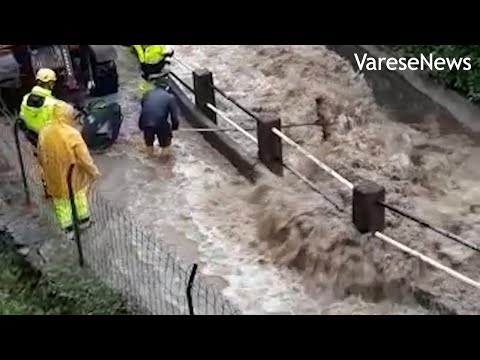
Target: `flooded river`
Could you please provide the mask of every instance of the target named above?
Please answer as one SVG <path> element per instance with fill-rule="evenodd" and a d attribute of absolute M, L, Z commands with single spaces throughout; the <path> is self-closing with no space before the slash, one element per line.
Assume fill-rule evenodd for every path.
<path fill-rule="evenodd" d="M 286 145 L 285 160 L 306 175 L 336 203 L 341 212 L 289 174 L 283 179 L 263 181 L 253 187 L 214 149 L 206 143 L 201 135 L 191 132 L 175 133 L 171 160 L 148 159 L 139 151 L 143 140 L 137 126 L 139 112 L 138 67 L 133 56 L 119 47 L 120 100 L 125 118 L 119 142 L 107 154 L 95 156 L 103 177 L 97 186 L 102 195 L 128 211 L 165 243 L 176 246 L 179 255 L 189 264 L 197 262 L 208 281 L 220 287 L 226 297 L 245 314 L 428 314 L 407 295 L 413 284 L 427 284 L 450 292 L 461 291 L 462 285 L 447 283 L 444 276 L 427 270 L 416 261 L 374 240 L 358 236 L 350 223 L 350 193 Z M 178 57 L 190 65 L 208 67 L 214 72 L 216 84 L 257 114 L 277 111 L 284 124 L 318 123 L 314 126 L 287 129 L 286 133 L 351 181 L 367 177 L 386 186 L 391 203 L 416 211 L 472 241 L 478 241 L 480 222 L 475 205 L 480 203 L 478 164 L 479 158 L 478 146 L 462 135 L 451 136 L 439 134 L 434 122 L 413 126 L 393 122 L 374 102 L 371 90 L 361 76 L 355 73 L 345 61 L 322 46 L 210 46 L 176 45 L 175 50 Z M 389 214 L 387 234 L 468 274 L 478 274 L 476 255 Z M 217 106 L 244 127 L 254 127 L 252 120 L 228 104 L 219 100 Z M 231 135 L 248 152 L 255 154 L 255 147 L 239 133 Z M 188 72 L 177 66 L 172 67 L 186 82 L 191 82 Z"/>

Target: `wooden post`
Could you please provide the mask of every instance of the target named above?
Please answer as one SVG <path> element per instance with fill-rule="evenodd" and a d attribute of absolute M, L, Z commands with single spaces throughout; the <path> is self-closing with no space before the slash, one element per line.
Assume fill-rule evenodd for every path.
<path fill-rule="evenodd" d="M 378 231 L 383 231 L 385 227 L 385 208 L 378 203 L 385 201 L 385 188 L 371 181 L 364 181 L 355 187 L 353 193 L 353 221 L 357 229 L 363 234 Z"/>
<path fill-rule="evenodd" d="M 195 70 L 193 74 L 194 82 L 195 102 L 205 116 L 206 116 L 210 119 L 217 125 L 217 114 L 207 107 L 207 104 L 212 104 L 210 105 L 216 106 L 215 95 L 213 85 L 213 73 L 206 69 L 198 69 L 200 70 Z"/>
<path fill-rule="evenodd" d="M 282 140 L 272 132 L 273 127 L 281 131 L 281 120 L 277 116 L 271 115 L 265 115 L 257 123 L 257 133 L 259 157 L 266 167 L 275 174 L 279 176 L 283 176 L 283 163 Z"/>

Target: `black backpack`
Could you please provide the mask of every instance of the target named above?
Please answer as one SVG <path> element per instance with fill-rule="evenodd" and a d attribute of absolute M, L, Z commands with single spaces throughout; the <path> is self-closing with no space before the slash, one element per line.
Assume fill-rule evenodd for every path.
<path fill-rule="evenodd" d="M 96 151 L 102 151 L 107 149 L 113 145 L 118 138 L 123 119 L 121 108 L 119 104 L 114 102 L 108 104 L 102 100 L 98 100 L 91 103 L 83 110 L 84 115 L 83 122 L 82 135 L 89 149 Z"/>

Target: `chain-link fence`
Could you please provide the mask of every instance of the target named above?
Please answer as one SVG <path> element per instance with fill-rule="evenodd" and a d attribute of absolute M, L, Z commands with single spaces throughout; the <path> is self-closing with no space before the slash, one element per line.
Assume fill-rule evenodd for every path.
<path fill-rule="evenodd" d="M 117 208 L 94 189 L 80 189 L 75 182 L 76 166 L 71 165 L 64 181 L 67 185 L 71 196 L 61 199 L 56 199 L 48 196 L 44 189 L 42 172 L 37 158 L 34 154 L 34 148 L 25 137 L 23 131 L 19 130 L 18 121 L 12 126 L 13 119 L 2 121 L 0 133 L 1 149 L 10 166 L 14 168 L 14 175 L 23 181 L 26 199 L 34 205 L 43 221 L 47 221 L 53 232 L 65 236 L 66 241 L 76 241 L 80 265 L 93 272 L 110 287 L 121 292 L 131 304 L 134 311 L 142 314 L 203 315 L 234 315 L 240 313 L 216 288 L 196 273 L 197 265 L 188 266 L 181 261 L 172 245 L 167 245 L 138 223 L 132 216 Z M 67 235 L 59 222 L 59 211 L 64 213 L 61 217 L 73 219 Z M 86 197 L 86 204 L 78 204 L 84 190 Z M 86 216 L 91 221 L 85 222 Z"/>

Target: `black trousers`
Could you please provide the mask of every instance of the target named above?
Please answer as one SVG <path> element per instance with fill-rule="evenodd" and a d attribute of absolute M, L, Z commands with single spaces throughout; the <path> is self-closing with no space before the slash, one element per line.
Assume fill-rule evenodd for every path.
<path fill-rule="evenodd" d="M 158 140 L 159 144 L 161 148 L 169 147 L 171 145 L 172 139 L 172 132 L 170 131 L 166 131 L 163 129 L 158 129 L 151 127 L 147 127 L 143 129 L 145 143 L 147 147 L 152 147 L 154 143 L 155 139 L 155 136 Z"/>

